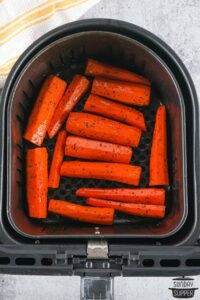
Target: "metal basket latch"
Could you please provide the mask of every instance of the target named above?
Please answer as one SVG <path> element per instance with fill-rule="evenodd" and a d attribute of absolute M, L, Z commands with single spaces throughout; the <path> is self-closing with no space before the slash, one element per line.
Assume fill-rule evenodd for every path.
<path fill-rule="evenodd" d="M 108 276 L 104 276 L 100 277 L 100 269 L 99 271 L 99 275 L 95 272 L 96 274 L 93 276 L 85 276 L 81 278 L 81 300 L 114 300 L 113 277 Z M 106 262 L 108 259 L 108 244 L 106 240 L 89 240 L 87 246 L 87 256 L 88 262 L 92 263 L 95 262 L 102 260 Z"/>
<path fill-rule="evenodd" d="M 87 246 L 87 258 L 90 259 L 108 259 L 108 242 L 105 240 L 89 240 Z"/>

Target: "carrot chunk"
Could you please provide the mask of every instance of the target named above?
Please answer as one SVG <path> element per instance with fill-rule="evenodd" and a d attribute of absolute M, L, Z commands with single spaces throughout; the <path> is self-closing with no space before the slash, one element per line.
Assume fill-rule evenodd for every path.
<path fill-rule="evenodd" d="M 66 140 L 65 155 L 67 156 L 86 159 L 105 161 L 112 162 L 126 163 L 130 163 L 130 162 L 132 155 L 132 148 L 127 146 L 119 145 L 105 142 L 88 139 L 80 137 L 72 136 L 68 136 Z"/>
<path fill-rule="evenodd" d="M 98 76 L 112 79 L 126 81 L 143 84 L 150 85 L 150 81 L 148 79 L 141 76 L 133 72 L 120 68 L 109 65 L 98 61 L 93 59 L 88 59 L 85 72 L 86 75 L 93 76 L 95 77 Z"/>
<path fill-rule="evenodd" d="M 76 195 L 79 196 L 88 198 L 89 197 L 115 201 L 146 204 L 160 205 L 164 205 L 165 201 L 165 191 L 164 189 L 154 188 L 133 188 L 135 189 L 127 188 L 105 188 L 107 189 L 101 188 L 80 188 L 76 191 Z"/>
<path fill-rule="evenodd" d="M 165 206 L 163 205 L 151 205 L 143 204 L 129 203 L 125 203 L 107 200 L 93 198 L 89 198 L 86 200 L 86 204 L 97 207 L 112 208 L 119 211 L 129 214 L 134 215 L 146 217 L 161 218 L 165 217 Z"/>
<path fill-rule="evenodd" d="M 47 218 L 47 202 L 48 180 L 48 156 L 46 148 L 42 147 L 43 148 L 27 149 L 26 163 L 27 185 L 26 189 L 28 206 L 29 216 L 36 218 Z"/>
<path fill-rule="evenodd" d="M 59 102 L 66 88 L 67 84 L 66 82 L 58 77 L 50 75 L 46 80 L 43 85 L 36 100 L 34 107 L 30 115 L 24 136 L 25 139 L 38 146 L 42 145 L 44 139 L 52 118 L 57 105 Z"/>
<path fill-rule="evenodd" d="M 48 211 L 54 213 L 79 221 L 97 224 L 107 225 L 111 225 L 113 224 L 114 214 L 114 209 L 110 208 L 97 208 L 85 206 L 80 205 L 71 203 L 66 201 L 58 200 L 51 199 L 49 202 Z"/>
<path fill-rule="evenodd" d="M 116 163 L 93 162 L 71 161 L 64 161 L 61 167 L 61 176 L 80 178 L 91 178 L 109 180 L 113 181 L 120 182 L 132 185 L 139 185 L 142 169 L 140 166 L 136 166 L 124 164 Z"/>
<path fill-rule="evenodd" d="M 168 185 L 169 183 L 168 169 L 167 156 L 167 146 L 166 113 L 166 109 L 164 105 L 163 105 L 158 108 L 156 115 L 155 125 L 154 129 L 153 138 L 150 157 L 150 171 L 149 184 L 150 186 L 161 185 Z"/>
<path fill-rule="evenodd" d="M 149 86 L 143 85 L 137 83 L 133 83 L 122 81 L 113 80 L 104 78 L 96 78 L 93 80 L 92 91 L 90 91 L 94 94 L 115 100 L 121 102 L 129 104 L 141 106 L 145 106 L 149 105 L 150 99 L 150 92 L 151 90 Z"/>
<path fill-rule="evenodd" d="M 115 121 L 102 117 L 91 114 L 79 112 L 71 112 L 66 124 L 66 130 L 71 133 L 80 136 L 98 140 L 105 141 L 117 144 L 128 146 L 137 147 L 139 144 L 141 136 L 142 131 L 138 128 L 131 126 Z"/>
<path fill-rule="evenodd" d="M 72 111 L 75 106 L 88 89 L 89 87 L 89 80 L 83 76 L 79 75 L 75 75 L 66 91 L 58 105 L 52 118 L 50 125 L 48 129 L 48 134 L 50 138 L 53 138 L 61 128 L 70 112 Z"/>
<path fill-rule="evenodd" d="M 85 111 L 98 114 L 115 120 L 121 121 L 130 125 L 135 126 L 143 130 L 144 131 L 146 131 L 146 128 L 145 121 L 143 113 L 133 108 L 117 103 L 114 102 L 102 97 L 96 95 L 90 94 L 84 106 L 84 111 Z"/>
<path fill-rule="evenodd" d="M 63 161 L 65 149 L 66 135 L 66 131 L 60 131 L 58 135 L 58 136 L 55 147 L 52 160 L 49 176 L 48 185 L 48 187 L 54 188 L 58 188 L 59 187 L 60 179 L 60 171 L 61 165 Z"/>

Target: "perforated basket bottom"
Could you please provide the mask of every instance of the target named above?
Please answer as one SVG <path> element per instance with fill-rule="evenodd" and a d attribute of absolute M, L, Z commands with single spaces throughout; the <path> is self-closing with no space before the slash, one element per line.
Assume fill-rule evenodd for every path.
<path fill-rule="evenodd" d="M 135 107 L 136 109 L 141 111 L 144 113 L 147 129 L 147 131 L 142 133 L 142 137 L 140 142 L 139 147 L 133 149 L 133 155 L 130 164 L 142 166 L 142 174 L 139 187 L 148 187 L 149 175 L 149 159 L 156 111 L 161 102 L 157 93 L 152 86 L 151 99 L 149 107 Z M 84 198 L 75 196 L 75 191 L 79 188 L 83 187 L 98 188 L 108 188 L 133 187 L 128 185 L 110 181 L 89 179 L 85 179 L 61 177 L 60 183 L 60 187 L 56 189 L 49 188 L 48 195 L 48 199 L 60 199 L 69 201 L 73 203 L 84 204 Z M 84 72 L 85 62 L 71 62 L 71 64 L 66 67 L 64 64 L 60 67 L 55 69 L 51 66 L 50 73 L 57 75 L 64 79 L 69 83 L 74 75 L 78 73 L 83 74 Z M 146 218 L 128 215 L 116 211 L 114 224 L 137 223 L 154 223 L 159 225 L 159 220 L 151 218 Z M 61 226 L 71 223 L 79 223 L 66 218 L 49 213 L 48 218 L 41 220 L 31 220 L 34 222 L 44 225 L 52 225 Z M 48 166 L 50 168 L 53 153 L 57 137 L 57 136 L 52 139 L 46 137 L 42 146 L 47 148 L 49 157 Z M 83 107 L 90 91 L 79 101 L 74 110 L 75 111 L 83 111 Z M 168 214 L 170 210 L 170 206 L 169 196 L 170 192 L 167 188 L 166 199 L 166 203 L 167 207 L 166 214 Z M 23 140 L 23 148 L 25 153 L 26 149 L 34 146 Z M 21 193 L 24 195 L 23 207 L 27 212 L 26 197 L 25 199 L 26 192 L 25 190 Z M 77 160 L 74 158 L 64 157 L 64 160 Z M 35 102 L 35 96 L 30 99 L 32 104 Z M 34 94 L 37 95 L 39 89 L 37 89 Z M 24 178 L 24 182 L 23 186 L 25 187 L 25 175 Z M 25 163 L 24 165 L 24 175 L 25 173 Z M 62 128 L 65 129 L 65 124 Z M 29 113 L 31 109 L 29 106 Z"/>

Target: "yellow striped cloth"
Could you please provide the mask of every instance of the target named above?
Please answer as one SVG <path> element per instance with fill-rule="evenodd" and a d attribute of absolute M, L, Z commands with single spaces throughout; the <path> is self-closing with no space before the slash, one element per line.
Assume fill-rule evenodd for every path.
<path fill-rule="evenodd" d="M 68 22 L 76 20 L 95 4 L 101 0 L 26 0 L 0 0 L 0 88 L 2 88 L 9 72 L 17 59 L 28 46 L 35 40 L 48 31 Z"/>

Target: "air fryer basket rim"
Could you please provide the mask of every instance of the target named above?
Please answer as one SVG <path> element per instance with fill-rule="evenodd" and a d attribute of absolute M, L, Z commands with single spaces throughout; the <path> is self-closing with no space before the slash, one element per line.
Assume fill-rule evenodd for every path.
<path fill-rule="evenodd" d="M 187 83 L 190 90 L 191 99 L 193 103 L 194 114 L 194 126 L 193 130 L 195 137 L 197 137 L 199 124 L 195 121 L 198 120 L 198 105 L 197 98 L 193 83 L 188 72 L 185 67 L 181 61 L 170 47 L 168 46 L 158 38 L 151 33 L 134 25 L 124 22 L 115 20 L 103 19 L 94 19 L 88 20 L 74 22 L 57 28 L 46 34 L 31 45 L 22 55 L 18 60 L 9 75 L 3 90 L 2 99 L 6 99 L 9 95 L 12 88 L 13 82 L 22 68 L 33 55 L 37 52 L 39 48 L 43 47 L 48 44 L 57 36 L 62 36 L 67 29 L 68 34 L 87 30 L 88 31 L 93 31 L 93 28 L 98 28 L 103 31 L 109 31 L 119 33 L 119 31 L 124 35 L 133 38 L 133 34 L 138 34 L 148 40 L 153 42 L 156 46 L 164 51 L 166 55 L 169 55 L 174 64 L 178 67 Z M 193 153 L 196 160 L 198 156 L 196 153 L 199 149 L 199 140 L 194 138 L 193 141 Z M 199 159 L 194 167 L 194 182 L 197 183 L 197 177 L 199 180 L 199 175 L 197 171 L 199 171 Z M 2 120 L 2 130 L 4 127 L 5 123 L 5 115 L 3 115 Z M 199 188 L 195 183 L 195 196 L 198 192 L 199 195 Z M 3 111 L 5 108 L 5 101 L 1 101 L 1 105 Z M 195 206 L 195 212 L 197 215 L 197 206 Z M 2 144 L 4 144 L 4 140 L 2 139 Z"/>
<path fill-rule="evenodd" d="M 182 116 L 181 124 L 182 122 L 182 131 L 185 132 L 184 124 L 185 114 L 182 95 L 176 79 L 171 71 L 158 55 L 150 49 L 137 41 L 134 40 L 115 33 L 113 34 L 125 39 L 129 39 L 131 43 L 136 44 L 140 47 L 143 48 L 154 57 L 165 70 L 168 74 L 177 90 L 177 94 L 179 94 L 180 102 L 182 113 L 181 118 Z M 64 41 L 70 40 L 71 38 L 80 36 L 86 34 L 81 32 L 64 37 L 60 39 L 56 40 L 42 49 L 37 53 L 31 59 L 21 72 L 16 81 L 14 85 L 9 106 L 12 105 L 12 99 L 19 82 L 20 82 L 21 78 L 26 71 L 28 67 L 32 65 L 32 64 L 41 54 L 50 49 L 55 45 L 59 44 Z M 159 234 L 152 234 L 147 238 L 163 238 L 168 237 L 177 232 L 183 225 L 186 219 L 187 215 L 187 201 L 183 200 L 183 205 L 184 207 L 182 216 L 180 221 L 174 228 L 170 230 L 165 233 Z M 49 238 L 50 235 L 30 235 L 24 232 L 17 227 L 11 213 L 10 207 L 11 203 L 8 200 L 8 205 L 7 212 L 9 220 L 14 229 L 20 234 L 29 238 L 43 238 L 41 239 Z M 182 146 L 183 152 L 183 179 L 184 180 L 184 173 L 187 173 L 185 162 L 185 139 L 183 138 Z M 64 234 L 59 234 L 59 238 L 78 238 L 79 236 L 84 237 L 88 237 L 88 234 L 82 234 L 75 236 L 74 234 L 73 236 Z M 183 181 L 183 193 L 185 200 L 187 193 L 187 182 Z M 132 238 L 132 234 L 123 233 L 120 238 Z M 104 235 L 108 238 L 118 238 L 118 235 L 108 234 Z M 102 31 L 92 31 L 91 34 L 102 34 Z M 142 238 L 147 237 L 147 234 L 138 234 L 139 237 Z M 11 160 L 11 150 L 9 153 L 9 146 L 8 149 L 8 155 L 10 154 L 8 157 L 9 161 Z M 58 238 L 57 234 L 53 235 L 52 233 L 51 238 Z M 10 194 L 9 185 L 10 187 L 11 181 L 8 185 L 8 189 L 7 193 Z M 103 32 L 103 34 L 109 35 L 114 33 Z M 104 234 L 99 234 L 98 237 L 101 238 Z M 11 171 L 11 166 L 10 164 L 9 175 Z M 95 238 L 94 234 L 91 238 Z M 181 135 L 184 136 L 184 134 Z M 134 235 L 137 236 L 137 234 Z"/>

